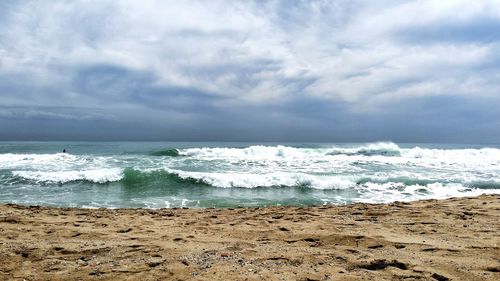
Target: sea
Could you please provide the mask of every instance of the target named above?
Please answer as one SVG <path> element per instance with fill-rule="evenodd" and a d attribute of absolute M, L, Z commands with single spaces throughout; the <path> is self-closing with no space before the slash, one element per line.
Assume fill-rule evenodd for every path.
<path fill-rule="evenodd" d="M 128 142 L 0 142 L 0 203 L 65 207 L 99 208 L 250 207 L 285 205 L 299 206 L 348 204 L 353 202 L 380 203 L 472 196 L 483 194 L 500 194 L 500 147 L 492 145 L 414 144 L 386 142 L 364 143 L 276 143 Z"/>

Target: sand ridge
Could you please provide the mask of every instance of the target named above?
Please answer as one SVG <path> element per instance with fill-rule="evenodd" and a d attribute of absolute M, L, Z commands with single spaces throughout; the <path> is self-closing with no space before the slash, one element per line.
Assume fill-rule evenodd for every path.
<path fill-rule="evenodd" d="M 421 201 L 409 203 L 398 202 L 390 204 L 355 204 L 343 206 L 243 208 L 227 209 L 85 209 L 6 205 L 0 206 L 0 280 L 500 280 L 500 195 L 484 195 L 479 197 Z"/>

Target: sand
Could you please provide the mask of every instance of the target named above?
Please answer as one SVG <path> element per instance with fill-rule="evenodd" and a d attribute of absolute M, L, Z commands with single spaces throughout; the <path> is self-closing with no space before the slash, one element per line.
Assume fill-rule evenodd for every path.
<path fill-rule="evenodd" d="M 292 207 L 218 209 L 81 209 L 4 205 L 0 206 L 0 280 L 411 280 L 500 280 L 500 194 L 481 197 L 372 205 L 368 204 L 304 208 Z"/>

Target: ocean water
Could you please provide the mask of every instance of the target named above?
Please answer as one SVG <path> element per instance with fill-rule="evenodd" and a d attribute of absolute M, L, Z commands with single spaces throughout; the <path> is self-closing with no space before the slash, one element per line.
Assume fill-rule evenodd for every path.
<path fill-rule="evenodd" d="M 226 207 L 247 206 L 344 204 L 354 202 L 380 203 L 426 199 L 438 199 L 486 194 L 500 194 L 500 146 L 460 145 L 398 144 L 388 142 L 357 144 L 213 143 L 140 142 L 0 142 L 0 203 L 11 203 L 34 205 L 82 207 L 104 207 L 108 208 L 129 207 L 159 208 L 164 207 Z"/>

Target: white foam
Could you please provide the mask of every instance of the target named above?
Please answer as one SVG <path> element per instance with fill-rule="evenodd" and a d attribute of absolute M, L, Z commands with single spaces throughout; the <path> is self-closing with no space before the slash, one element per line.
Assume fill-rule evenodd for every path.
<path fill-rule="evenodd" d="M 402 156 L 408 158 L 412 158 L 434 160 L 438 160 L 442 162 L 448 162 L 465 163 L 469 162 L 490 164 L 493 163 L 500 163 L 500 149 L 492 148 L 468 149 L 431 149 L 416 147 L 409 149 L 401 149 Z"/>
<path fill-rule="evenodd" d="M 259 145 L 255 146 L 251 146 L 246 148 L 217 148 L 219 147 L 211 148 L 201 148 L 179 149 L 179 155 L 195 157 L 216 158 L 246 159 L 267 159 L 278 158 L 282 159 L 291 158 L 291 159 L 298 158 L 302 158 L 318 156 L 322 156 L 321 152 L 315 149 L 301 148 L 297 148 L 279 145 L 277 146 L 268 146 Z"/>
<path fill-rule="evenodd" d="M 78 157 L 73 155 L 64 153 L 48 154 L 16 154 L 8 153 L 6 154 L 0 154 L 0 169 L 15 169 L 20 167 L 24 168 L 29 167 L 38 167 L 57 166 L 59 167 L 65 164 L 69 163 L 73 164 L 78 161 Z"/>
<path fill-rule="evenodd" d="M 260 145 L 243 148 L 226 148 L 222 147 L 208 148 L 200 148 L 180 149 L 178 154 L 200 160 L 207 159 L 218 159 L 230 161 L 249 160 L 253 160 L 262 161 L 266 160 L 301 164 L 319 162 L 337 163 L 340 161 L 349 162 L 361 160 L 363 161 L 396 164 L 414 163 L 418 165 L 433 167 L 439 166 L 441 164 L 453 164 L 465 166 L 485 167 L 493 165 L 500 165 L 500 149 L 494 148 L 468 149 L 434 149 L 417 147 L 409 148 L 402 148 L 391 142 L 381 142 L 352 146 L 334 146 L 326 148 L 298 148 L 280 145 L 276 146 L 264 146 Z"/>
<path fill-rule="evenodd" d="M 388 155 L 390 156 L 399 154 L 401 149 L 399 146 L 391 142 L 379 142 L 373 143 L 357 146 L 351 147 L 334 147 L 329 150 L 327 154 L 332 155 L 337 155 L 341 154 L 350 155 L 355 155 L 357 154 L 369 156 L 378 154 L 383 155 Z"/>
<path fill-rule="evenodd" d="M 317 176 L 300 173 L 293 173 L 279 172 L 258 174 L 246 173 L 214 173 L 190 172 L 175 170 L 168 170 L 168 172 L 177 174 L 180 177 L 185 179 L 190 178 L 203 181 L 208 184 L 216 187 L 227 188 L 235 187 L 248 188 L 264 187 L 283 186 L 293 187 L 294 186 L 305 186 L 318 189 L 343 189 L 351 187 L 355 185 L 355 177 L 329 176 Z"/>
<path fill-rule="evenodd" d="M 389 182 L 385 183 L 376 183 L 368 182 L 358 187 L 361 194 L 360 198 L 353 198 L 355 202 L 376 203 L 387 203 L 397 201 L 411 201 L 427 199 L 443 199 L 455 197 L 461 197 L 478 196 L 482 194 L 500 194 L 500 189 L 486 189 L 468 188 L 468 187 L 458 183 L 449 183 L 445 184 L 441 183 L 435 183 L 424 185 L 410 185 L 406 186 L 400 183 Z"/>
<path fill-rule="evenodd" d="M 257 158 L 255 159 L 263 158 L 267 159 L 274 158 L 279 158 L 284 159 L 289 158 L 293 159 L 323 157 L 330 155 L 342 154 L 353 155 L 358 153 L 363 154 L 367 154 L 379 152 L 399 152 L 400 148 L 398 145 L 390 142 L 381 142 L 375 143 L 351 147 L 338 146 L 322 148 L 298 148 L 280 145 L 274 146 L 266 146 L 260 145 L 243 148 L 230 148 L 224 147 L 179 149 L 179 155 L 197 157 L 231 158 Z"/>
<path fill-rule="evenodd" d="M 79 170 L 92 169 L 105 168 L 113 164 L 117 159 L 113 156 L 108 157 L 100 156 L 74 155 L 67 153 L 45 154 L 13 154 L 9 153 L 7 154 L 0 154 L 0 169 L 41 171 L 72 170 Z"/>
<path fill-rule="evenodd" d="M 88 181 L 96 183 L 104 183 L 118 181 L 123 178 L 123 174 L 121 168 L 110 168 L 108 169 L 82 170 L 80 171 L 12 171 L 13 175 L 37 182 L 38 183 L 46 183 L 50 182 L 59 183 L 65 183 L 75 181 Z"/>

